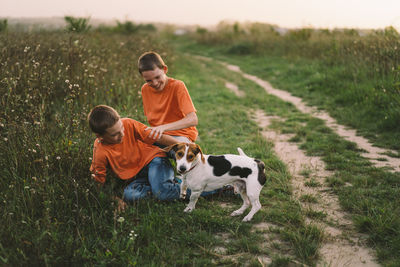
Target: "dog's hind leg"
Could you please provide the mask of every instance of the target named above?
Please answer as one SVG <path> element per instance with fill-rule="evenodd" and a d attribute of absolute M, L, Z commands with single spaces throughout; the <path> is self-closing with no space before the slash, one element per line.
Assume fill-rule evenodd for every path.
<path fill-rule="evenodd" d="M 246 222 L 251 220 L 256 212 L 258 212 L 261 208 L 261 204 L 259 200 L 259 197 L 260 191 L 256 192 L 254 192 L 250 194 L 248 194 L 249 201 L 250 201 L 252 206 L 250 212 L 243 218 L 243 222 Z"/>
<path fill-rule="evenodd" d="M 238 191 L 243 201 L 241 208 L 231 213 L 231 216 L 237 216 L 243 214 L 243 213 L 250 205 L 250 201 L 247 195 L 246 190 L 246 185 L 245 183 L 241 181 L 238 181 L 234 183 L 235 192 L 236 191 Z"/>

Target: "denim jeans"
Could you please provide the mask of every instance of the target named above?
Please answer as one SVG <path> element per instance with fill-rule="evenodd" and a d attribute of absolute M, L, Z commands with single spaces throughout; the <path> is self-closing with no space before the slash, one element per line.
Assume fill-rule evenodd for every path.
<path fill-rule="evenodd" d="M 180 186 L 178 183 L 174 183 L 174 171 L 168 158 L 166 157 L 156 157 L 136 175 L 135 179 L 125 187 L 123 197 L 126 202 L 131 202 L 148 197 L 152 195 L 160 200 L 172 200 L 179 199 L 180 195 Z M 202 192 L 201 196 L 208 196 L 219 192 L 219 189 L 207 192 Z M 187 197 L 190 197 L 190 188 L 187 191 Z"/>
<path fill-rule="evenodd" d="M 174 171 L 167 157 L 156 157 L 136 175 L 135 180 L 128 184 L 124 191 L 124 195 L 123 197 L 126 202 L 131 202 L 148 197 L 148 196 L 152 195 L 160 200 L 170 200 L 179 199 L 180 191 L 180 185 L 173 182 L 174 176 Z"/>

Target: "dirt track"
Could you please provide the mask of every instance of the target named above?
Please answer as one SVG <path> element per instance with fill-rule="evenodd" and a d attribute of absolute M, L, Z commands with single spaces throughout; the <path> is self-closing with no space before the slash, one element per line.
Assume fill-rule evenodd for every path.
<path fill-rule="evenodd" d="M 262 133 L 265 138 L 273 142 L 276 154 L 286 163 L 293 177 L 292 182 L 294 196 L 299 200 L 304 210 L 312 210 L 325 213 L 326 217 L 324 221 L 308 219 L 308 223 L 316 225 L 323 229 L 325 237 L 320 253 L 321 257 L 317 266 L 379 266 L 374 260 L 374 252 L 365 245 L 366 237 L 356 232 L 348 215 L 340 207 L 338 199 L 325 184 L 325 178 L 333 174 L 325 170 L 325 163 L 318 157 L 308 157 L 295 144 L 288 141 L 292 136 L 275 132 L 267 129 L 272 120 L 282 120 L 281 118 L 266 116 L 262 110 L 254 110 L 248 115 L 263 129 Z M 347 140 L 354 142 L 361 148 L 366 151 L 363 155 L 379 168 L 385 166 L 395 171 L 400 171 L 400 159 L 393 158 L 380 154 L 386 151 L 373 146 L 364 138 L 357 136 L 355 130 L 347 129 L 339 124 L 325 112 L 321 112 L 312 107 L 306 106 L 300 98 L 292 96 L 287 92 L 273 88 L 269 83 L 254 76 L 243 73 L 239 67 L 223 63 L 228 69 L 238 73 L 262 86 L 267 92 L 295 105 L 302 112 L 310 114 L 325 121 L 327 125 Z M 304 169 L 308 170 L 309 174 L 320 186 L 316 187 L 309 187 L 305 186 L 306 177 L 301 174 Z M 246 95 L 234 84 L 227 82 L 225 86 L 239 97 Z M 299 198 L 303 195 L 310 195 L 318 199 L 318 203 L 302 203 Z M 387 158 L 385 162 L 380 161 L 376 158 Z M 268 259 L 262 261 L 268 264 Z"/>

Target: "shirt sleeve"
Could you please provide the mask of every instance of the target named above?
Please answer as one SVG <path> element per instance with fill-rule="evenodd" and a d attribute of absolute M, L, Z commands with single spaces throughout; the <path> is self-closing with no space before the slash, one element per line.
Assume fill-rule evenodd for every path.
<path fill-rule="evenodd" d="M 95 143 L 93 150 L 93 154 L 92 163 L 90 169 L 92 176 L 96 181 L 101 183 L 104 184 L 106 180 L 106 177 L 107 159 L 105 155 L 99 151 L 97 144 Z M 94 142 L 97 142 L 97 138 L 96 141 Z"/>
<path fill-rule="evenodd" d="M 179 86 L 176 91 L 177 93 L 177 100 L 180 108 L 182 112 L 186 115 L 189 113 L 194 112 L 196 112 L 196 110 L 190 96 L 188 91 L 184 83 L 182 81 L 179 85 Z"/>
<path fill-rule="evenodd" d="M 131 121 L 133 128 L 135 138 L 147 144 L 151 144 L 150 145 L 154 144 L 156 140 L 153 140 L 155 139 L 149 137 L 150 131 L 151 130 L 145 130 L 148 126 L 140 122 L 133 120 L 131 120 Z"/>

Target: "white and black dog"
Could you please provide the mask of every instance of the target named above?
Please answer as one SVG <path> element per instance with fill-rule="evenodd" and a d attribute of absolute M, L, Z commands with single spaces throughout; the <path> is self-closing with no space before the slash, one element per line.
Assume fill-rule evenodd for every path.
<path fill-rule="evenodd" d="M 177 172 L 182 175 L 181 192 L 181 198 L 185 198 L 187 188 L 191 188 L 190 202 L 183 212 L 191 212 L 195 207 L 196 202 L 203 191 L 210 191 L 221 188 L 225 185 L 229 184 L 233 184 L 236 191 L 240 194 L 244 204 L 237 210 L 231 213 L 231 216 L 241 215 L 251 205 L 251 211 L 244 217 L 243 221 L 250 221 L 254 215 L 261 207 L 259 196 L 262 188 L 266 181 L 265 171 L 264 173 L 265 166 L 262 161 L 248 157 L 239 147 L 238 150 L 240 155 L 228 154 L 217 156 L 203 154 L 199 145 L 186 143 L 177 143 L 164 149 L 167 153 L 171 150 L 175 151 L 176 163 Z"/>

